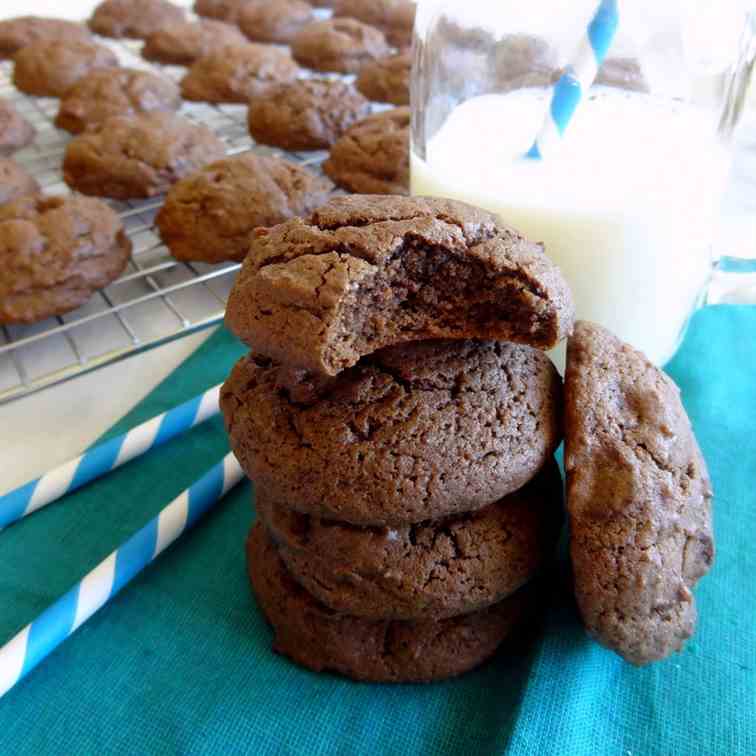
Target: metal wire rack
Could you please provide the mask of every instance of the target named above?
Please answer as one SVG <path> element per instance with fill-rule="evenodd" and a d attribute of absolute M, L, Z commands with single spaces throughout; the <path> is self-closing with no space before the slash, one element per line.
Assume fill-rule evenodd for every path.
<path fill-rule="evenodd" d="M 134 247 L 127 269 L 118 279 L 92 297 L 88 303 L 71 313 L 28 326 L 0 326 L 0 404 L 221 322 L 237 264 L 182 263 L 173 259 L 161 242 L 152 222 L 163 198 L 141 201 L 108 201 L 120 216 Z M 32 98 L 18 91 L 12 84 L 12 63 L 0 61 L 0 97 L 8 99 L 37 128 L 35 144 L 14 154 L 13 158 L 33 175 L 48 194 L 69 194 L 61 173 L 63 155 L 70 136 L 52 125 L 58 108 L 58 99 Z M 213 105 L 202 103 L 183 103 L 180 115 L 210 128 L 226 143 L 228 155 L 252 149 L 255 153 L 283 155 L 281 151 L 255 144 L 248 135 L 245 105 Z M 183 67 L 154 66 L 140 57 L 141 42 L 103 40 L 117 55 L 122 65 L 154 71 L 177 80 L 184 74 Z M 286 153 L 285 158 L 318 171 L 324 153 Z"/>

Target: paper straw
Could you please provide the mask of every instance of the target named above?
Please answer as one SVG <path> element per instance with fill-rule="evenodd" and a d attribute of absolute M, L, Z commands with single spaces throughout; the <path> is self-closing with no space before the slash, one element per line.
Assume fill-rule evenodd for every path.
<path fill-rule="evenodd" d="M 4 695 L 98 610 L 114 597 L 127 584 L 165 549 L 185 532 L 231 488 L 243 478 L 242 470 L 231 453 L 213 467 L 89 573 L 77 584 L 22 630 L 0 649 L 0 698 Z"/>
<path fill-rule="evenodd" d="M 593 82 L 614 38 L 618 23 L 618 0 L 602 0 L 588 27 L 572 62 L 555 84 L 549 109 L 541 129 L 526 156 L 530 158 L 539 159 L 548 154 L 559 142 L 576 109 Z"/>
<path fill-rule="evenodd" d="M 0 497 L 0 530 L 100 476 L 122 465 L 149 450 L 162 444 L 219 412 L 220 384 L 200 395 L 136 427 L 128 432 L 98 445 L 77 458 L 63 464 L 39 478 L 23 485 Z"/>

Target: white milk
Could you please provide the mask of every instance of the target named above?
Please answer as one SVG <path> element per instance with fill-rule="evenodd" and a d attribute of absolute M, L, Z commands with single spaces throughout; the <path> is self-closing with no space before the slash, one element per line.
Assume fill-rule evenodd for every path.
<path fill-rule="evenodd" d="M 457 107 L 427 145 L 426 162 L 412 154 L 412 194 L 457 198 L 490 210 L 531 239 L 545 243 L 546 252 L 564 273 L 574 293 L 578 317 L 597 321 L 643 351 L 655 364 L 663 364 L 676 350 L 683 329 L 708 278 L 711 264 L 710 250 L 729 164 L 726 150 L 717 141 L 710 113 L 680 103 L 660 102 L 648 95 L 595 86 L 577 111 L 557 152 L 543 161 L 522 159 L 540 126 L 551 92 L 539 88 L 473 98 Z M 563 353 L 554 359 L 563 363 Z"/>

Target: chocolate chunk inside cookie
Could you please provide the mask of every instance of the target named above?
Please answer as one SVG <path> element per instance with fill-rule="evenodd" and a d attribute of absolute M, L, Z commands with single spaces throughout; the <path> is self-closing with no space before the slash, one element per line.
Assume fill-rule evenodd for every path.
<path fill-rule="evenodd" d="M 573 313 L 571 294 L 560 272 L 544 254 L 541 246 L 530 242 L 486 212 L 453 200 L 356 195 L 334 198 L 305 221 L 296 219 L 257 234 L 228 301 L 226 321 L 231 330 L 258 352 L 282 362 L 332 376 L 357 362 L 360 357 L 388 345 L 431 338 L 472 338 L 508 340 L 548 349 L 571 332 Z"/>
<path fill-rule="evenodd" d="M 707 469 L 674 383 L 642 355 L 597 325 L 579 321 L 568 343 L 565 387 L 567 500 L 570 522 L 572 559 L 577 600 L 587 629 L 598 641 L 636 665 L 664 658 L 681 647 L 694 630 L 696 611 L 691 588 L 711 567 L 714 551 L 711 518 L 712 489 Z"/>

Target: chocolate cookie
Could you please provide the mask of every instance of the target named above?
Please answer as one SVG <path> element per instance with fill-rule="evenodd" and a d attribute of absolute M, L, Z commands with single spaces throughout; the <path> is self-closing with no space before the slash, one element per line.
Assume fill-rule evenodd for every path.
<path fill-rule="evenodd" d="M 338 17 L 347 17 L 358 20 L 381 30 L 390 44 L 399 48 L 407 47 L 411 44 L 416 8 L 416 3 L 409 0 L 333 0 L 333 16 Z"/>
<path fill-rule="evenodd" d="M 565 394 L 567 497 L 576 598 L 587 629 L 598 641 L 638 666 L 662 658 L 681 648 L 694 631 L 696 612 L 691 588 L 711 567 L 714 551 L 711 517 L 712 491 L 707 469 L 674 383 L 642 355 L 599 326 L 579 321 L 568 343 Z"/>
<path fill-rule="evenodd" d="M 189 65 L 220 47 L 247 44 L 244 35 L 233 25 L 219 21 L 206 19 L 195 22 L 184 22 L 172 25 L 154 32 L 148 36 L 142 49 L 142 56 L 146 59 L 168 64 Z"/>
<path fill-rule="evenodd" d="M 314 21 L 312 6 L 301 0 L 273 0 L 269 2 L 250 2 L 241 9 L 237 21 L 240 28 L 248 38 L 254 41 L 286 44 L 290 42 L 300 30 Z"/>
<path fill-rule="evenodd" d="M 595 80 L 596 84 L 604 85 L 641 92 L 649 92 L 650 88 L 637 59 L 629 57 L 608 57 L 599 69 Z"/>
<path fill-rule="evenodd" d="M 483 609 L 511 595 L 533 577 L 553 556 L 562 520 L 562 481 L 557 464 L 552 460 L 528 485 L 498 502 L 472 513 L 396 527 L 366 528 L 305 515 L 270 501 L 263 488 L 256 491 L 256 509 L 290 574 L 319 601 L 335 611 L 373 619 L 440 619 Z"/>
<path fill-rule="evenodd" d="M 96 8 L 88 23 L 91 29 L 99 35 L 116 38 L 145 38 L 159 29 L 182 23 L 186 20 L 185 11 L 167 0 L 104 0 Z"/>
<path fill-rule="evenodd" d="M 218 103 L 247 103 L 252 97 L 266 93 L 273 85 L 294 80 L 298 73 L 298 67 L 285 50 L 269 45 L 249 43 L 243 45 L 224 47 L 196 61 L 181 81 L 181 94 L 188 100 Z"/>
<path fill-rule="evenodd" d="M 560 74 L 556 50 L 542 37 L 526 34 L 509 34 L 495 42 L 493 53 L 497 91 L 507 91 L 530 86 L 549 86 Z"/>
<path fill-rule="evenodd" d="M 437 621 L 402 622 L 398 621 L 373 621 L 334 613 L 321 604 L 292 579 L 262 527 L 258 525 L 252 529 L 247 544 L 248 573 L 259 605 L 274 630 L 274 650 L 287 656 L 297 663 L 315 671 L 331 671 L 359 680 L 382 682 L 429 682 L 459 675 L 479 665 L 491 656 L 506 638 L 525 625 L 537 599 L 536 591 L 525 590 L 487 609 L 474 613 Z"/>
<path fill-rule="evenodd" d="M 248 115 L 249 132 L 256 142 L 276 146 L 289 151 L 327 149 L 352 125 L 370 114 L 370 104 L 352 85 L 338 80 L 306 79 L 275 87 L 262 96 L 250 100 Z"/>
<path fill-rule="evenodd" d="M 9 100 L 0 97 L 0 156 L 7 156 L 19 150 L 33 142 L 37 131 L 16 109 Z"/>
<path fill-rule="evenodd" d="M 34 322 L 75 309 L 87 301 L 96 290 L 108 285 L 125 269 L 131 250 L 131 245 L 115 212 L 99 200 L 82 197 L 44 197 L 39 195 L 21 197 L 0 207 L 0 323 L 6 324 Z"/>
<path fill-rule="evenodd" d="M 251 2 L 259 2 L 259 0 L 195 0 L 193 8 L 196 14 L 200 16 L 221 20 L 229 23 L 236 24 L 241 10 L 245 5 Z"/>
<path fill-rule="evenodd" d="M 509 340 L 548 350 L 572 331 L 573 313 L 571 293 L 560 272 L 543 253 L 541 245 L 530 242 L 486 212 L 460 202 L 441 199 L 354 195 L 334 198 L 305 221 L 296 219 L 257 234 L 228 301 L 226 322 L 233 332 L 262 355 L 321 374 L 334 375 L 383 346 L 432 338 L 472 338 Z"/>
<path fill-rule="evenodd" d="M 351 192 L 370 194 L 390 194 L 399 195 L 408 194 L 410 173 L 409 162 L 410 109 L 407 105 L 378 113 L 352 126 L 332 147 L 328 158 L 323 164 L 323 170 L 335 183 Z"/>
<path fill-rule="evenodd" d="M 118 67 L 118 60 L 113 52 L 108 48 L 93 42 L 53 40 L 37 42 L 24 48 L 14 56 L 13 82 L 18 89 L 32 95 L 41 96 L 60 97 L 75 83 L 91 71 Z"/>
<path fill-rule="evenodd" d="M 74 22 L 60 19 L 44 18 L 32 16 L 24 16 L 0 21 L 0 59 L 9 58 L 27 46 L 39 41 L 48 41 L 59 40 L 71 42 L 76 41 L 92 41 L 91 35 L 85 26 Z"/>
<path fill-rule="evenodd" d="M 390 50 L 383 34 L 380 30 L 349 18 L 338 18 L 312 23 L 300 31 L 292 41 L 291 46 L 292 55 L 300 64 L 316 70 L 346 73 L 356 73 L 365 62 L 385 56 Z"/>
<path fill-rule="evenodd" d="M 95 127 L 110 117 L 134 115 L 147 112 L 162 111 L 171 112 L 180 108 L 181 100 L 177 86 L 170 80 L 142 70 L 127 68 L 94 71 L 81 78 L 66 94 L 61 101 L 54 125 L 77 135 L 91 127 Z"/>
<path fill-rule="evenodd" d="M 274 225 L 292 217 L 309 212 L 327 201 L 331 187 L 328 181 L 282 159 L 247 153 L 213 163 L 182 180 L 171 189 L 156 219 L 161 237 L 176 259 L 215 262 L 227 260 L 242 260 L 249 250 L 251 232 L 255 227 Z"/>
<path fill-rule="evenodd" d="M 409 50 L 401 53 L 369 62 L 361 67 L 356 82 L 356 88 L 372 101 L 391 103 L 397 105 L 410 105 L 410 78 L 412 62 L 412 57 Z"/>
<path fill-rule="evenodd" d="M 240 359 L 221 391 L 221 405 L 233 450 L 245 471 L 268 499 L 316 516 L 362 525 L 413 523 L 479 509 L 520 488 L 536 475 L 553 453 L 561 439 L 561 381 L 548 356 L 537 350 L 504 342 L 432 341 L 387 348 L 368 357 L 321 387 L 297 371 L 252 355 Z"/>
<path fill-rule="evenodd" d="M 163 113 L 147 113 L 134 116 L 115 116 L 73 139 L 66 149 L 63 166 L 64 179 L 69 186 L 84 194 L 124 199 L 150 197 L 163 193 L 174 183 L 209 163 L 221 158 L 225 152 L 224 144 L 206 126 L 196 125 L 173 114 Z"/>
<path fill-rule="evenodd" d="M 14 161 L 10 159 L 0 157 L 0 206 L 1 206 L 19 197 L 26 195 L 35 194 L 41 190 L 41 189 L 36 179 Z"/>

